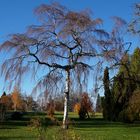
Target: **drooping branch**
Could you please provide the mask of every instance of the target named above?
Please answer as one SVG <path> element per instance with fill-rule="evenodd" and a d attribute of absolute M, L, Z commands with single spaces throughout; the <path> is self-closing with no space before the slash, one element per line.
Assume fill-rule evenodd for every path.
<path fill-rule="evenodd" d="M 0 51 L 5 51 L 9 54 L 10 60 L 7 67 L 3 68 L 3 74 L 9 73 L 11 66 L 11 69 L 15 68 L 15 64 L 18 64 L 18 59 L 22 59 L 22 63 L 20 63 L 20 68 L 26 69 L 31 68 L 35 65 L 33 69 L 35 73 L 41 70 L 41 67 L 45 68 L 46 74 L 51 70 L 56 69 L 62 71 L 71 70 L 75 75 L 78 74 L 78 71 L 74 71 L 84 68 L 84 72 L 91 70 L 94 65 L 99 61 L 102 62 L 106 59 L 113 62 L 119 59 L 123 53 L 119 53 L 123 47 L 123 41 L 120 39 L 118 31 L 120 26 L 125 22 L 117 18 L 117 24 L 115 24 L 115 29 L 111 33 L 107 33 L 104 29 L 101 28 L 101 24 L 104 22 L 99 18 L 95 19 L 90 17 L 92 16 L 86 11 L 81 11 L 79 12 L 75 11 L 71 11 L 64 7 L 59 4 L 53 3 L 49 5 L 46 4 L 39 6 L 35 11 L 40 20 L 40 25 L 34 25 L 30 26 L 25 33 L 21 34 L 15 34 L 11 35 L 9 40 L 5 41 L 0 47 Z M 21 73 L 16 73 L 22 75 L 23 73 L 19 72 Z M 19 65 L 16 65 L 18 70 Z M 88 62 L 90 58 L 92 61 Z M 11 71 L 14 72 L 14 70 Z"/>

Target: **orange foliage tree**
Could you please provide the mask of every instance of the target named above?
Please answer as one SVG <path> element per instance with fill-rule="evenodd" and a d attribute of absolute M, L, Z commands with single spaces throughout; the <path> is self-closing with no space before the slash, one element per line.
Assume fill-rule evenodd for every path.
<path fill-rule="evenodd" d="M 15 87 L 13 92 L 12 93 L 12 98 L 14 111 L 18 111 L 16 110 L 19 109 L 21 110 L 23 107 L 23 102 L 20 91 L 17 87 Z"/>
<path fill-rule="evenodd" d="M 79 116 L 81 119 L 85 119 L 86 117 L 90 118 L 89 113 L 87 112 L 92 112 L 93 110 L 93 106 L 89 96 L 88 97 L 88 93 L 83 93 L 82 96 L 81 102 L 81 106 L 79 112 Z"/>
<path fill-rule="evenodd" d="M 74 112 L 78 112 L 77 113 L 80 111 L 81 105 L 80 103 L 76 103 L 74 106 Z"/>
<path fill-rule="evenodd" d="M 85 119 L 86 117 L 90 118 L 89 113 L 89 112 L 93 112 L 93 105 L 89 96 L 88 97 L 88 93 L 82 93 L 80 102 L 77 102 L 74 106 L 74 112 L 77 112 L 79 114 L 79 118 L 81 119 Z"/>

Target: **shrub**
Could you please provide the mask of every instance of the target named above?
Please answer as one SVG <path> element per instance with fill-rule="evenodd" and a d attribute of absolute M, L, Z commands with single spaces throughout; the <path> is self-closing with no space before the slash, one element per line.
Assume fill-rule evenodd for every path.
<path fill-rule="evenodd" d="M 83 106 L 81 106 L 79 111 L 78 114 L 80 119 L 85 120 L 83 119 L 87 118 L 87 111 L 85 107 Z"/>
<path fill-rule="evenodd" d="M 41 140 L 46 140 L 46 128 L 44 126 L 44 119 L 39 117 L 35 117 L 37 118 L 32 118 L 30 121 L 29 127 L 32 129 L 37 130 L 38 139 Z"/>
<path fill-rule="evenodd" d="M 91 102 L 90 98 L 87 93 L 83 93 L 81 97 L 82 97 L 80 103 L 77 103 L 74 108 L 77 113 L 78 111 L 79 118 L 81 119 L 90 118 L 88 111 L 89 112 L 93 112 L 92 102 Z"/>
<path fill-rule="evenodd" d="M 5 105 L 0 103 L 0 121 L 3 121 L 5 118 L 6 110 L 6 106 Z"/>

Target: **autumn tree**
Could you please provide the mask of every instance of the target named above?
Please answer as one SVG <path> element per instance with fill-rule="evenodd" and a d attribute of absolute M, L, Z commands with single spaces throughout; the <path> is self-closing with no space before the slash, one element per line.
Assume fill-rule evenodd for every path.
<path fill-rule="evenodd" d="M 76 103 L 74 106 L 74 110 L 73 108 L 74 112 L 78 113 L 80 111 L 81 105 L 80 103 Z"/>
<path fill-rule="evenodd" d="M 10 38 L 1 45 L 0 50 L 5 51 L 9 54 L 9 59 L 4 61 L 2 68 L 2 72 L 5 76 L 6 79 L 11 79 L 12 83 L 16 82 L 17 83 L 21 82 L 21 78 L 25 76 L 24 74 L 30 71 L 35 75 L 42 69 L 44 75 L 41 77 L 35 89 L 41 88 L 43 91 L 53 89 L 53 90 L 57 87 L 61 87 L 57 85 L 59 80 L 59 85 L 65 78 L 64 103 L 64 107 L 63 128 L 68 128 L 68 117 L 69 99 L 70 85 L 73 78 L 74 80 L 74 84 L 77 80 L 80 84 L 84 76 L 88 74 L 91 69 L 101 62 L 103 57 L 112 56 L 119 54 L 121 54 L 118 49 L 122 51 L 121 45 L 118 43 L 123 43 L 119 39 L 115 41 L 115 35 L 116 29 L 113 31 L 111 36 L 102 29 L 100 25 L 104 22 L 100 18 L 94 19 L 91 18 L 91 14 L 87 11 L 72 11 L 61 5 L 57 3 L 53 3 L 49 5 L 44 3 L 35 9 L 35 14 L 38 16 L 40 23 L 39 25 L 31 25 L 25 33 L 21 34 L 12 34 Z M 120 27 L 122 22 L 117 22 Z"/>
<path fill-rule="evenodd" d="M 82 93 L 81 98 L 80 104 L 80 108 L 78 108 L 78 112 L 80 120 L 81 119 L 90 118 L 89 112 L 93 112 L 94 110 L 93 109 L 93 105 L 89 96 L 88 93 Z"/>
<path fill-rule="evenodd" d="M 13 105 L 14 111 L 17 111 L 18 109 L 22 110 L 23 108 L 23 102 L 20 91 L 16 86 L 14 89 L 14 90 L 11 95 L 12 97 Z"/>

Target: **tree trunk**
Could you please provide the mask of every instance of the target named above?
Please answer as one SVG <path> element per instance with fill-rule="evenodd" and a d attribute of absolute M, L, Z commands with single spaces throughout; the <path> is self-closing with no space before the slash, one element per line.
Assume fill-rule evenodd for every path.
<path fill-rule="evenodd" d="M 68 118 L 69 104 L 69 92 L 70 78 L 70 72 L 68 69 L 66 72 L 66 85 L 65 89 L 66 87 L 64 94 L 64 110 L 63 123 L 63 129 L 68 129 Z"/>
<path fill-rule="evenodd" d="M 17 105 L 15 103 L 14 108 L 15 113 L 17 110 Z"/>

